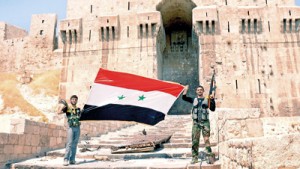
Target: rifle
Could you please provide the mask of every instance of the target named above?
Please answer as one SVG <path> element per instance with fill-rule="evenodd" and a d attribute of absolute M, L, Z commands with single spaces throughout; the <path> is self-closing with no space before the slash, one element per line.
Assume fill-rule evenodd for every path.
<path fill-rule="evenodd" d="M 210 84 L 210 88 L 208 96 L 208 108 L 210 108 L 210 100 L 211 98 L 210 97 L 214 91 L 214 96 L 215 98 L 215 93 L 216 87 L 215 82 L 216 84 L 215 77 L 215 70 L 213 70 L 213 73 Z"/>

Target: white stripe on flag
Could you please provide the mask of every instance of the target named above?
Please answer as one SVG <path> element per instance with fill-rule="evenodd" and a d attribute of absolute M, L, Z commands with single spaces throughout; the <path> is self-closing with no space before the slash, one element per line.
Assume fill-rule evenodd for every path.
<path fill-rule="evenodd" d="M 167 113 L 172 105 L 176 100 L 177 98 L 174 96 L 170 94 L 163 92 L 157 91 L 145 92 L 137 90 L 129 89 L 118 87 L 94 83 L 92 86 L 88 100 L 86 104 L 94 106 L 103 106 L 109 104 L 129 105 L 148 108 L 158 111 L 159 111 L 165 114 Z"/>

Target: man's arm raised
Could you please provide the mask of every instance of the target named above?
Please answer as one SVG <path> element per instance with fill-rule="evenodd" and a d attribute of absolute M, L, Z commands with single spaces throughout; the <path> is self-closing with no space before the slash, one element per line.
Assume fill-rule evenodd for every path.
<path fill-rule="evenodd" d="M 59 103 L 57 107 L 57 114 L 61 114 L 65 113 L 65 111 L 67 107 L 68 106 L 66 101 L 62 99 L 59 101 Z"/>

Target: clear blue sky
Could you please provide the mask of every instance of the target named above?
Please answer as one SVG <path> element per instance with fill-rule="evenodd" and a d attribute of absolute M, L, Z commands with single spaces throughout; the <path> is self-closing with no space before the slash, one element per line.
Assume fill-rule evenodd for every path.
<path fill-rule="evenodd" d="M 0 0 L 0 21 L 3 21 L 12 25 L 14 25 L 27 30 L 28 32 L 30 27 L 31 15 L 35 14 L 56 13 L 58 17 L 58 20 L 65 19 L 66 15 L 66 6 L 67 0 Z M 296 4 L 296 5 L 300 6 L 300 0 L 295 0 Z"/>
<path fill-rule="evenodd" d="M 59 21 L 66 18 L 66 8 L 67 0 L 0 0 L 0 21 L 3 21 L 11 25 L 14 25 L 29 31 L 30 27 L 31 18 L 32 14 L 39 14 L 56 13 Z"/>

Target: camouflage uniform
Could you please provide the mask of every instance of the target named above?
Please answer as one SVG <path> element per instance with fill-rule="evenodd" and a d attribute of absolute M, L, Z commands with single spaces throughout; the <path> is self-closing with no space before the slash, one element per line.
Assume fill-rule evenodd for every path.
<path fill-rule="evenodd" d="M 192 135 L 192 157 L 198 157 L 199 143 L 200 135 L 202 134 L 199 132 L 203 131 L 202 132 L 203 137 L 207 136 L 208 138 L 210 135 L 210 124 L 209 120 L 204 121 L 200 122 L 198 122 L 195 120 L 193 120 Z"/>
<path fill-rule="evenodd" d="M 192 113 L 193 122 L 192 135 L 192 156 L 193 160 L 192 163 L 197 162 L 198 160 L 199 145 L 199 141 L 201 133 L 199 132 L 202 132 L 203 137 L 209 137 L 210 135 L 210 127 L 209 116 L 208 103 L 208 99 L 204 98 L 193 98 L 195 99 L 185 96 L 187 95 L 182 95 L 183 100 L 184 100 L 193 104 Z M 214 99 L 210 99 L 210 105 L 209 109 L 212 111 L 216 110 L 215 109 L 215 103 Z M 205 143 L 206 147 L 206 151 L 211 154 L 211 149 L 209 141 Z"/>
<path fill-rule="evenodd" d="M 76 127 L 80 126 L 80 120 L 79 122 L 80 116 L 80 108 L 75 107 L 75 108 L 71 106 L 68 106 L 67 109 L 66 115 L 68 119 L 68 123 L 70 127 Z"/>

